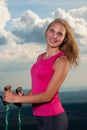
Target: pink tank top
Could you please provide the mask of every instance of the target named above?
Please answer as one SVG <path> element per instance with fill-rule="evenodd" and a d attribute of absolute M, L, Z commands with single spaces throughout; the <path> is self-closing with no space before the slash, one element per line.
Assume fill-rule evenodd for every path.
<path fill-rule="evenodd" d="M 59 52 L 59 53 L 49 58 L 45 59 L 43 57 L 45 53 L 42 54 L 36 63 L 32 66 L 31 70 L 32 82 L 32 93 L 34 94 L 38 94 L 45 91 L 46 90 L 49 83 L 54 73 L 53 65 L 55 61 L 58 57 L 63 56 L 64 54 L 63 52 Z M 64 110 L 60 101 L 59 95 L 58 92 L 58 90 L 50 102 L 44 103 L 32 104 L 33 110 L 33 115 L 38 116 L 50 116 L 62 113 L 63 111 L 64 113 Z"/>

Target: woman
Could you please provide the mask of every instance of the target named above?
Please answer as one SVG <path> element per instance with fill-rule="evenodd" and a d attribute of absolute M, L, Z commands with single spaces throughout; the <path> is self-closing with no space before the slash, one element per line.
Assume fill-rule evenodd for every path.
<path fill-rule="evenodd" d="M 21 96 L 19 96 L 10 91 L 7 91 L 9 92 L 4 91 L 4 96 L 3 100 L 10 103 L 32 103 L 33 107 L 33 115 L 37 117 L 39 125 L 39 130 L 67 130 L 67 117 L 64 109 L 62 105 L 59 97 L 58 92 L 66 77 L 70 67 L 78 65 L 78 62 L 79 50 L 71 27 L 65 20 L 58 18 L 49 24 L 46 30 L 45 34 L 47 42 L 47 47 L 46 52 L 38 56 L 37 62 L 33 65 L 31 69 L 32 83 L 32 90 L 28 94 Z"/>

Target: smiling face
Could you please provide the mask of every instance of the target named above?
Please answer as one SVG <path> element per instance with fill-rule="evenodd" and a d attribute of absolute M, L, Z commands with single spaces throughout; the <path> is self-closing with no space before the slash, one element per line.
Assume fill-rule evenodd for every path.
<path fill-rule="evenodd" d="M 48 46 L 53 47 L 51 48 L 59 47 L 61 45 L 65 38 L 66 33 L 66 29 L 65 29 L 64 25 L 60 24 L 62 23 L 56 22 L 54 23 L 47 29 L 46 34 L 46 38 Z"/>

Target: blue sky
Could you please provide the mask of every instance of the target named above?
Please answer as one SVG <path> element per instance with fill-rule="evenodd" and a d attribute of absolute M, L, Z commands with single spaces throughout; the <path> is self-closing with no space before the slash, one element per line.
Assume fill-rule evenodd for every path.
<path fill-rule="evenodd" d="M 74 1 L 69 0 L 63 1 L 65 0 L 54 0 L 56 1 L 50 0 L 36 0 L 38 1 L 34 0 L 31 1 L 27 0 L 14 0 L 16 1 L 12 0 L 7 0 L 8 7 L 10 12 L 11 12 L 12 16 L 12 17 L 19 16 L 20 16 L 20 14 L 26 10 L 30 10 L 35 12 L 37 14 L 42 18 L 45 17 L 49 17 L 53 11 L 54 12 L 57 8 L 63 8 L 67 10 L 69 9 L 78 8 L 86 5 L 87 4 L 86 0 L 72 0 Z"/>
<path fill-rule="evenodd" d="M 47 26 L 54 18 L 59 17 L 63 18 L 68 21 L 71 25 L 74 31 L 80 51 L 80 66 L 75 69 L 71 69 L 64 83 L 62 88 L 68 90 L 78 88 L 76 89 L 83 88 L 82 89 L 86 88 L 87 84 L 87 78 L 86 80 L 87 74 L 87 42 L 87 1 L 85 0 L 72 0 L 74 1 L 66 0 L 54 0 L 56 1 L 50 0 L 37 0 L 39 1 L 33 0 L 32 1 L 26 0 L 1 0 L 0 3 L 0 85 L 2 90 L 4 86 L 10 84 L 12 85 L 14 89 L 19 86 L 21 86 L 24 88 L 31 88 L 31 84 L 30 69 L 32 65 L 36 60 L 37 57 L 40 53 L 45 51 L 45 46 L 46 46 L 45 42 L 44 33 Z"/>

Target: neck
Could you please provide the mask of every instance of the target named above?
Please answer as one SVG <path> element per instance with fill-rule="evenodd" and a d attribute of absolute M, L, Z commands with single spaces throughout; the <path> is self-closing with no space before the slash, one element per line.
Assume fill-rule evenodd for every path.
<path fill-rule="evenodd" d="M 47 47 L 46 52 L 46 56 L 49 57 L 54 55 L 58 53 L 59 52 L 61 51 L 57 48 L 52 48 L 48 46 Z"/>

